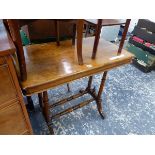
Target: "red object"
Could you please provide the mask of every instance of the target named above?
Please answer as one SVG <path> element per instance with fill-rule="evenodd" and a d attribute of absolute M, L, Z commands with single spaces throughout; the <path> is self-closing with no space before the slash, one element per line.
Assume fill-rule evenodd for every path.
<path fill-rule="evenodd" d="M 146 41 L 145 46 L 149 47 L 153 45 L 152 44 L 148 42 L 147 43 Z"/>
<path fill-rule="evenodd" d="M 143 44 L 144 42 L 144 40 L 135 36 L 134 36 L 131 38 L 135 41 Z"/>

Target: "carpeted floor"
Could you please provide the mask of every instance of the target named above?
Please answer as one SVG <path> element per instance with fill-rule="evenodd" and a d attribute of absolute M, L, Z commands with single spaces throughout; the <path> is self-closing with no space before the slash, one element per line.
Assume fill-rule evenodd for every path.
<path fill-rule="evenodd" d="M 131 65 L 127 65 L 114 69 L 108 72 L 108 76 L 105 87 L 105 91 L 102 95 L 103 104 L 103 108 L 106 115 L 106 118 L 103 120 L 100 116 L 97 110 L 95 101 L 89 105 L 75 111 L 67 115 L 62 116 L 58 119 L 53 120 L 53 128 L 56 135 L 110 135 L 143 134 L 155 134 L 155 72 L 153 71 L 149 73 L 144 73 L 139 70 Z M 30 112 L 30 117 L 32 124 L 34 134 L 49 134 L 47 127 L 38 105 L 38 100 L 36 96 L 32 96 L 36 107 L 35 112 Z M 67 88 L 65 84 L 64 86 L 58 87 L 49 91 L 50 101 L 53 102 L 58 99 L 58 100 L 71 94 L 67 92 Z M 83 78 L 70 84 L 72 92 L 77 91 L 82 87 L 83 89 L 86 85 L 88 80 L 87 78 Z M 101 78 L 101 74 L 94 76 L 94 85 L 98 88 Z M 71 103 L 74 104 L 79 103 L 79 99 Z M 88 97 L 86 96 L 80 99 L 81 101 Z M 57 109 L 51 113 L 61 110 Z M 61 106 L 62 110 L 66 107 Z"/>

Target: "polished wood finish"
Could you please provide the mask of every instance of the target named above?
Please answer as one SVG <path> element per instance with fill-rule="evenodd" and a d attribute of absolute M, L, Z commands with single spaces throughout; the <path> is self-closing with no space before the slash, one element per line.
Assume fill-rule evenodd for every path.
<path fill-rule="evenodd" d="M 22 88 L 27 96 L 38 92 L 42 92 L 51 88 L 83 77 L 88 76 L 108 70 L 130 62 L 133 55 L 129 53 L 125 50 L 122 50 L 122 56 L 117 57 L 117 53 L 118 47 L 115 45 L 102 39 L 100 39 L 98 50 L 96 57 L 96 59 L 92 60 L 91 57 L 93 47 L 94 37 L 88 38 L 83 39 L 83 51 L 84 65 L 81 66 L 77 64 L 76 47 L 70 45 L 71 41 L 62 41 L 60 48 L 54 43 L 48 43 L 36 45 L 29 45 L 24 48 L 24 52 L 26 61 L 27 71 L 27 80 L 21 83 Z"/>
<path fill-rule="evenodd" d="M 14 58 L 11 56 L 15 53 L 15 49 L 13 44 L 10 39 L 10 38 L 3 25 L 4 24 L 0 24 L 0 47 L 1 49 L 0 54 L 1 52 L 0 59 L 0 109 L 0 134 L 32 134 L 32 130 L 27 112 L 26 110 L 21 91 L 18 81 L 17 77 L 12 58 Z M 5 50 L 3 52 L 2 48 L 3 49 Z M 6 41 L 5 43 L 3 42 Z"/>
<path fill-rule="evenodd" d="M 26 80 L 27 76 L 25 60 L 22 44 L 20 35 L 19 30 L 21 26 L 24 26 L 31 23 L 32 22 L 37 21 L 37 19 L 31 20 L 24 20 L 20 19 L 22 20 L 7 20 L 8 23 L 7 23 L 10 30 L 10 33 L 15 44 L 17 51 L 17 53 L 19 65 L 20 71 L 19 69 L 21 79 L 22 81 Z M 65 22 L 73 22 L 73 36 L 72 43 L 75 44 L 76 27 L 75 21 L 73 20 L 68 20 L 56 19 L 54 20 L 55 24 L 56 40 L 58 47 L 60 44 L 60 36 L 59 23 L 60 21 Z M 27 97 L 28 104 L 28 108 L 32 110 L 34 107 L 33 102 L 30 96 Z M 69 84 L 67 84 L 68 89 L 69 91 Z M 78 51 L 80 50 L 76 50 Z M 80 52 L 76 52 L 78 53 Z M 81 41 L 82 43 L 82 40 Z"/>
<path fill-rule="evenodd" d="M 27 77 L 26 67 L 24 54 L 23 50 L 22 43 L 19 30 L 20 30 L 20 26 L 24 25 L 19 23 L 25 20 L 18 20 L 9 19 L 8 22 L 8 24 L 12 39 L 15 44 L 17 52 L 18 59 L 19 63 L 21 79 L 23 81 L 25 81 Z M 76 21 L 77 27 L 77 54 L 79 66 L 83 64 L 82 51 L 82 45 L 83 29 L 83 25 L 84 21 L 83 19 L 79 19 Z M 56 38 L 57 43 L 58 47 L 60 45 L 59 32 L 59 21 L 75 21 L 73 20 L 57 20 L 56 18 L 55 22 Z M 26 20 L 25 21 L 25 25 L 27 21 L 28 23 L 32 20 Z M 73 45 L 74 43 L 75 35 L 74 37 L 73 35 Z"/>

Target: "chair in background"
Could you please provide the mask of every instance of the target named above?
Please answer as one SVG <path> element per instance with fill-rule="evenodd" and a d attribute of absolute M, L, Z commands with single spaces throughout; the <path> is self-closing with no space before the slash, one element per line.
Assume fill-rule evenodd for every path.
<path fill-rule="evenodd" d="M 99 41 L 101 30 L 102 27 L 108 26 L 112 26 L 125 24 L 124 30 L 122 36 L 119 46 L 118 53 L 119 54 L 121 53 L 126 37 L 130 23 L 131 19 L 127 19 L 125 22 L 125 20 L 115 19 L 101 19 L 97 20 L 93 19 L 88 19 L 84 21 L 90 24 L 95 26 L 93 27 L 96 27 L 96 33 L 95 31 L 96 35 L 95 35 L 96 37 L 95 38 L 93 51 L 92 58 L 94 59 L 96 57 L 96 53 Z M 86 32 L 86 37 L 87 35 L 87 30 Z"/>

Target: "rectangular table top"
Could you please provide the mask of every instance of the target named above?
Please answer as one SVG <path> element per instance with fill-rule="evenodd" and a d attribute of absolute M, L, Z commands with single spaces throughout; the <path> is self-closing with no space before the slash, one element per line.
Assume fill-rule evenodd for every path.
<path fill-rule="evenodd" d="M 95 74 L 106 71 L 111 69 L 131 62 L 133 55 L 126 51 L 127 50 L 122 50 L 122 55 L 117 55 L 118 46 L 115 45 L 100 38 L 96 59 L 92 61 L 91 56 L 93 47 L 94 37 L 88 38 L 83 38 L 83 55 L 84 65 L 78 65 L 77 59 L 76 46 L 72 46 L 71 40 L 61 42 L 60 46 L 57 46 L 55 42 L 41 44 L 29 45 L 24 47 L 25 56 L 26 60 L 27 74 L 27 80 L 21 83 L 22 88 L 25 90 L 25 94 L 30 95 L 34 93 L 39 92 L 77 79 Z"/>
<path fill-rule="evenodd" d="M 83 38 L 83 53 L 84 65 L 80 66 L 77 61 L 77 57 L 76 46 L 72 46 L 71 40 L 66 41 L 62 41 L 60 46 L 57 46 L 55 42 L 49 43 L 30 45 L 24 47 L 24 52 L 26 61 L 27 75 L 27 80 L 21 83 L 21 87 L 25 90 L 25 94 L 30 95 L 34 93 L 39 92 L 77 79 L 95 74 L 106 71 L 111 69 L 125 64 L 130 63 L 131 59 L 134 56 L 125 50 L 122 50 L 122 54 L 118 56 L 117 54 L 118 46 L 115 45 L 102 39 L 100 39 L 97 55 L 95 60 L 91 60 L 92 48 L 93 50 L 94 37 L 89 38 Z M 0 57 L 7 54 L 11 54 L 15 52 L 15 47 L 3 24 L 4 23 L 0 23 Z"/>

